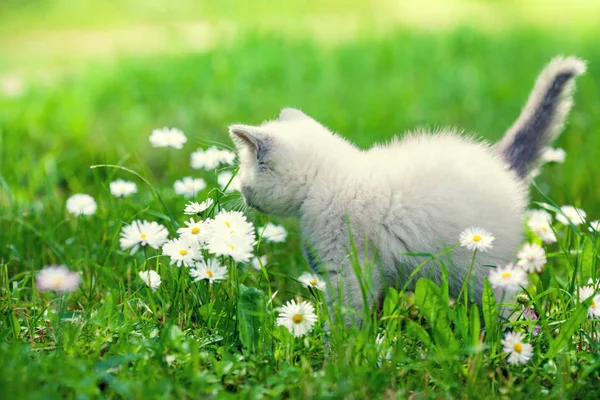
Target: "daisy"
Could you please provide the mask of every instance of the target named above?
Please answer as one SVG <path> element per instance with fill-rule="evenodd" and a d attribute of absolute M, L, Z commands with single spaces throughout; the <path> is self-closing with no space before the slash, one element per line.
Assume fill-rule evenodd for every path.
<path fill-rule="evenodd" d="M 528 272 L 535 272 L 533 271 L 541 272 L 542 268 L 546 263 L 546 254 L 543 248 L 537 244 L 533 243 L 533 244 L 526 243 L 523 247 L 518 253 L 517 256 L 519 260 L 517 264 Z"/>
<path fill-rule="evenodd" d="M 210 234 L 210 221 L 195 221 L 191 217 L 189 221 L 184 221 L 186 227 L 179 228 L 177 232 L 182 238 L 190 240 L 194 240 L 202 246 L 206 244 Z"/>
<path fill-rule="evenodd" d="M 597 221 L 591 221 L 590 224 L 589 231 L 593 233 L 594 232 L 600 232 L 600 220 L 595 220 Z"/>
<path fill-rule="evenodd" d="M 528 227 L 546 243 L 553 243 L 557 241 L 556 235 L 555 234 L 551 227 L 552 219 L 551 215 L 547 212 L 543 210 L 533 210 L 529 212 L 529 218 L 527 222 Z"/>
<path fill-rule="evenodd" d="M 137 191 L 136 183 L 119 179 L 110 183 L 110 191 L 113 196 L 118 197 L 126 197 L 138 192 Z"/>
<path fill-rule="evenodd" d="M 559 163 L 564 163 L 566 157 L 566 153 L 563 149 L 559 148 L 546 147 L 543 151 L 541 157 L 542 162 L 548 163 L 552 162 Z"/>
<path fill-rule="evenodd" d="M 576 226 L 581 224 L 585 222 L 586 214 L 584 210 L 570 206 L 561 206 L 561 213 L 557 212 L 556 215 L 556 219 L 564 225 L 569 225 L 569 220 Z"/>
<path fill-rule="evenodd" d="M 142 281 L 154 291 L 160 286 L 161 282 L 161 278 L 159 274 L 155 271 L 153 270 L 148 270 L 146 271 L 139 271 L 138 275 Z"/>
<path fill-rule="evenodd" d="M 261 270 L 262 268 L 267 266 L 268 259 L 266 255 L 264 255 L 260 257 L 254 257 L 251 261 L 251 266 L 257 270 Z"/>
<path fill-rule="evenodd" d="M 229 171 L 225 171 L 221 173 L 217 176 L 218 185 L 227 193 L 234 191 L 239 191 L 241 187 L 240 186 L 240 182 L 238 176 L 233 177 L 233 173 Z"/>
<path fill-rule="evenodd" d="M 227 272 L 227 268 L 219 264 L 215 259 L 209 259 L 205 261 L 196 262 L 189 272 L 195 283 L 201 280 L 206 279 L 211 283 L 221 280 L 226 279 Z"/>
<path fill-rule="evenodd" d="M 503 352 L 508 353 L 509 355 L 507 361 L 511 364 L 524 364 L 532 357 L 533 353 L 533 349 L 530 343 L 523 343 L 524 335 L 519 332 L 508 332 L 502 341 L 503 348 Z"/>
<path fill-rule="evenodd" d="M 491 233 L 481 228 L 476 227 L 472 227 L 468 228 L 460 234 L 460 245 L 470 250 L 486 251 L 492 248 L 492 242 L 495 240 Z"/>
<path fill-rule="evenodd" d="M 188 203 L 185 208 L 184 213 L 184 214 L 189 215 L 195 215 L 200 213 L 206 210 L 212 206 L 213 202 L 212 198 L 208 198 L 208 199 L 200 203 L 196 202 L 188 202 Z"/>
<path fill-rule="evenodd" d="M 205 150 L 199 149 L 191 155 L 191 167 L 194 169 L 200 169 L 211 170 L 217 168 L 221 164 L 233 165 L 235 158 L 235 153 L 225 150 L 221 150 L 213 146 Z"/>
<path fill-rule="evenodd" d="M 206 188 L 206 182 L 201 178 L 184 177 L 183 179 L 175 181 L 174 185 L 174 189 L 177 194 L 185 195 L 183 196 L 187 197 L 192 197 L 196 195 L 200 191 Z"/>
<path fill-rule="evenodd" d="M 85 215 L 92 215 L 96 213 L 97 207 L 96 203 L 93 197 L 87 194 L 74 194 L 67 199 L 66 206 L 67 210 L 72 214 L 76 216 Z"/>
<path fill-rule="evenodd" d="M 163 254 L 169 256 L 171 260 L 170 265 L 176 264 L 177 268 L 183 266 L 190 267 L 194 264 L 195 260 L 201 260 L 202 256 L 199 244 L 196 240 L 191 240 L 183 237 L 181 238 L 171 240 L 164 244 L 163 249 Z"/>
<path fill-rule="evenodd" d="M 304 301 L 296 303 L 293 299 L 279 309 L 280 314 L 277 318 L 277 325 L 286 327 L 294 337 L 298 337 L 302 336 L 311 330 L 317 320 L 317 317 L 313 305 Z"/>
<path fill-rule="evenodd" d="M 325 281 L 321 280 L 319 276 L 313 273 L 306 272 L 301 275 L 298 279 L 298 281 L 305 285 L 305 286 L 311 288 L 309 287 L 315 288 L 321 291 L 324 291 L 326 286 Z"/>
<path fill-rule="evenodd" d="M 36 287 L 41 291 L 49 291 L 49 290 L 63 293 L 76 291 L 81 281 L 81 277 L 79 273 L 70 271 L 65 265 L 59 265 L 57 266 L 47 266 L 38 272 L 36 278 Z"/>
<path fill-rule="evenodd" d="M 287 236 L 287 231 L 281 226 L 276 225 L 269 223 L 260 230 L 262 234 L 262 239 L 267 242 L 278 243 L 284 242 Z"/>
<path fill-rule="evenodd" d="M 123 227 L 120 234 L 120 245 L 123 250 L 131 248 L 130 254 L 134 253 L 138 250 L 139 246 L 145 246 L 147 245 L 155 249 L 160 248 L 168 239 L 168 232 L 166 228 L 154 221 L 150 222 L 146 221 L 136 220 L 129 225 Z"/>
<path fill-rule="evenodd" d="M 249 223 L 241 212 L 233 211 L 221 211 L 210 223 L 211 234 L 207 246 L 208 251 L 213 254 L 232 257 L 236 262 L 248 262 L 253 256 L 252 252 L 255 241 L 255 234 L 253 224 Z"/>
<path fill-rule="evenodd" d="M 21 96 L 25 91 L 26 87 L 24 79 L 18 75 L 8 75 L 0 80 L 0 93 L 4 94 L 7 98 L 17 98 Z"/>
<path fill-rule="evenodd" d="M 595 291 L 594 286 L 584 286 L 580 287 L 578 291 L 579 299 L 582 302 L 589 298 L 593 296 L 592 302 L 589 308 L 587 314 L 588 318 L 600 318 L 600 293 L 594 295 Z"/>
<path fill-rule="evenodd" d="M 528 282 L 527 279 L 527 275 L 525 271 L 519 267 L 515 267 L 512 263 L 503 267 L 494 269 L 490 272 L 489 279 L 490 283 L 494 289 L 501 288 L 510 292 L 514 292 L 520 290 L 522 286 L 526 286 Z"/>
<path fill-rule="evenodd" d="M 187 138 L 182 131 L 176 128 L 171 128 L 163 127 L 165 128 L 153 130 L 149 138 L 151 145 L 156 148 L 159 147 L 171 147 L 176 149 L 180 149 L 184 146 L 182 145 L 187 142 Z"/>

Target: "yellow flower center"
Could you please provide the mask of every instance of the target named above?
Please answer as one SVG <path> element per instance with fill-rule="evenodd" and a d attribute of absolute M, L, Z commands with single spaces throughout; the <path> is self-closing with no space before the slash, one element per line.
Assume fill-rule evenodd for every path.
<path fill-rule="evenodd" d="M 236 249 L 235 248 L 235 245 L 233 244 L 229 244 L 228 247 L 232 250 Z"/>
<path fill-rule="evenodd" d="M 594 308 L 596 307 L 596 304 L 594 300 L 593 300 L 591 304 L 591 307 Z"/>
<path fill-rule="evenodd" d="M 147 237 L 148 236 L 144 233 L 141 233 L 140 236 L 141 239 L 146 239 Z"/>
<path fill-rule="evenodd" d="M 521 353 L 523 350 L 523 348 L 521 344 L 519 343 L 515 343 L 513 347 L 514 349 L 517 353 Z"/>
<path fill-rule="evenodd" d="M 545 226 L 544 226 L 540 229 L 542 229 L 542 231 L 546 232 L 547 231 L 547 227 Z"/>
<path fill-rule="evenodd" d="M 52 287 L 57 288 L 61 288 L 64 284 L 64 280 L 65 280 L 63 276 L 57 276 L 53 278 L 52 277 L 51 283 L 52 281 Z"/>
<path fill-rule="evenodd" d="M 225 224 L 228 228 L 231 227 L 231 223 L 229 221 L 225 221 Z"/>
<path fill-rule="evenodd" d="M 211 278 L 214 276 L 213 272 L 210 270 L 206 270 L 206 274 Z"/>
<path fill-rule="evenodd" d="M 472 238 L 472 239 L 474 242 L 478 242 L 481 241 L 482 238 L 481 235 L 474 235 Z"/>
<path fill-rule="evenodd" d="M 181 249 L 179 252 L 180 255 L 183 256 L 187 255 L 188 253 L 188 251 L 184 249 Z"/>
<path fill-rule="evenodd" d="M 298 324 L 302 322 L 303 320 L 303 316 L 299 314 L 295 314 L 292 318 L 292 321 L 296 324 Z"/>
<path fill-rule="evenodd" d="M 317 283 L 315 279 L 314 279 L 310 281 L 310 284 L 313 284 L 311 285 L 316 286 Z"/>
<path fill-rule="evenodd" d="M 196 227 L 194 227 L 193 229 L 192 227 L 191 233 L 195 235 L 199 233 L 200 232 L 200 228 Z"/>
<path fill-rule="evenodd" d="M 513 275 L 509 272 L 505 272 L 502 274 L 502 278 L 506 279 L 511 277 Z"/>

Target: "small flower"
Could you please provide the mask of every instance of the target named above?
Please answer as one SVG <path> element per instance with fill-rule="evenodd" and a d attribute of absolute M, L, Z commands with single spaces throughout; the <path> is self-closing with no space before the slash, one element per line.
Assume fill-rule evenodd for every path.
<path fill-rule="evenodd" d="M 175 181 L 174 185 L 174 189 L 177 194 L 183 195 L 186 197 L 193 197 L 200 191 L 206 188 L 206 182 L 201 178 L 184 177 L 182 180 Z"/>
<path fill-rule="evenodd" d="M 584 286 L 580 287 L 578 291 L 579 299 L 582 302 L 593 296 L 592 302 L 589 308 L 587 314 L 588 318 L 600 318 L 600 293 L 594 294 L 596 290 L 593 286 Z"/>
<path fill-rule="evenodd" d="M 67 199 L 66 206 L 67 210 L 72 214 L 76 216 L 85 215 L 92 215 L 96 213 L 97 207 L 96 203 L 93 197 L 87 194 L 74 194 Z"/>
<path fill-rule="evenodd" d="M 286 327 L 294 337 L 298 337 L 302 336 L 311 330 L 317 320 L 317 317 L 313 305 L 304 301 L 296 303 L 293 299 L 279 309 L 280 313 L 277 319 L 277 325 Z"/>
<path fill-rule="evenodd" d="M 492 242 L 495 240 L 491 233 L 481 228 L 472 227 L 467 229 L 460 234 L 460 245 L 472 251 L 476 250 L 485 252 L 492 248 Z"/>
<path fill-rule="evenodd" d="M 249 223 L 241 212 L 231 211 L 221 211 L 210 223 L 211 233 L 207 247 L 210 253 L 223 256 L 231 256 L 236 262 L 248 262 L 253 256 L 252 252 L 255 241 L 255 234 L 253 224 Z"/>
<path fill-rule="evenodd" d="M 138 192 L 137 191 L 136 183 L 119 179 L 110 183 L 110 191 L 113 196 L 118 197 L 126 197 Z"/>
<path fill-rule="evenodd" d="M 523 315 L 525 320 L 533 321 L 537 321 L 538 317 L 535 312 L 533 308 L 529 307 L 523 307 L 525 306 L 522 307 L 523 311 Z M 526 327 L 530 333 L 535 336 L 539 334 L 540 328 L 539 324 L 532 327 L 530 326 Z"/>
<path fill-rule="evenodd" d="M 229 171 L 224 171 L 218 175 L 217 180 L 220 187 L 227 193 L 234 191 L 239 191 L 241 187 L 240 186 L 240 182 L 238 176 L 233 177 L 233 173 Z"/>
<path fill-rule="evenodd" d="M 284 227 L 272 224 L 273 223 L 267 223 L 266 226 L 259 230 L 262 234 L 262 239 L 268 242 L 276 243 L 280 243 L 285 241 L 287 236 L 287 232 Z"/>
<path fill-rule="evenodd" d="M 305 285 L 305 286 L 311 288 L 309 287 L 315 288 L 321 291 L 324 291 L 326 286 L 325 282 L 317 275 L 312 273 L 306 272 L 301 275 L 298 279 L 298 281 Z"/>
<path fill-rule="evenodd" d="M 542 268 L 546 263 L 546 255 L 545 251 L 542 247 L 535 243 L 531 244 L 527 243 L 518 253 L 517 256 L 519 260 L 517 264 L 528 272 L 535 272 L 533 271 L 541 272 Z"/>
<path fill-rule="evenodd" d="M 263 268 L 262 267 L 266 267 L 268 260 L 266 255 L 264 255 L 260 257 L 254 257 L 251 261 L 251 266 L 257 270 L 261 270 Z"/>
<path fill-rule="evenodd" d="M 508 353 L 509 355 L 507 361 L 511 364 L 524 364 L 532 357 L 533 353 L 533 349 L 531 344 L 523 342 L 524 336 L 521 332 L 508 332 L 502 341 L 503 348 L 503 352 Z"/>
<path fill-rule="evenodd" d="M 518 294 L 516 297 L 517 304 L 518 303 L 522 305 L 527 305 L 530 301 L 530 299 L 528 295 L 523 293 L 524 294 Z"/>
<path fill-rule="evenodd" d="M 569 225 L 570 220 L 575 226 L 585 223 L 586 214 L 584 210 L 570 206 L 562 206 L 561 209 L 562 213 L 556 212 L 556 219 L 564 225 Z"/>
<path fill-rule="evenodd" d="M 189 215 L 195 215 L 200 213 L 211 207 L 213 203 L 213 199 L 209 198 L 208 199 L 200 203 L 196 202 L 188 202 L 188 203 L 185 208 L 184 213 L 184 214 Z"/>
<path fill-rule="evenodd" d="M 195 283 L 201 280 L 206 279 L 211 283 L 221 280 L 226 279 L 227 273 L 227 268 L 219 264 L 215 259 L 209 259 L 205 261 L 196 262 L 190 270 L 190 275 Z"/>
<path fill-rule="evenodd" d="M 153 130 L 151 134 L 149 139 L 152 146 L 156 148 L 159 147 L 171 147 L 177 149 L 181 149 L 187 141 L 186 137 L 182 131 L 176 128 L 171 128 L 163 127 L 165 128 Z"/>
<path fill-rule="evenodd" d="M 72 272 L 64 265 L 59 265 L 57 266 L 48 266 L 39 271 L 36 277 L 36 287 L 41 291 L 54 291 L 62 293 L 71 292 L 75 291 L 81 282 L 81 275 L 77 272 Z"/>
<path fill-rule="evenodd" d="M 489 279 L 490 283 L 494 289 L 498 288 L 502 288 L 510 292 L 518 291 L 523 286 L 527 286 L 527 275 L 525 271 L 519 267 L 515 267 L 512 263 L 503 267 L 494 269 L 490 272 Z"/>
<path fill-rule="evenodd" d="M 189 221 L 184 221 L 186 227 L 179 228 L 177 232 L 182 238 L 189 240 L 193 240 L 202 246 L 205 245 L 208 240 L 210 233 L 210 221 L 195 221 L 192 217 Z"/>
<path fill-rule="evenodd" d="M 183 266 L 190 267 L 194 264 L 195 260 L 201 260 L 202 256 L 199 244 L 196 240 L 186 239 L 188 238 L 180 238 L 171 240 L 164 244 L 163 249 L 163 254 L 169 256 L 171 260 L 170 265 L 176 264 L 177 268 Z"/>
<path fill-rule="evenodd" d="M 541 157 L 542 162 L 548 163 L 552 162 L 559 163 L 564 163 L 566 157 L 566 153 L 563 149 L 559 148 L 546 147 L 543 151 Z"/>
<path fill-rule="evenodd" d="M 0 93 L 4 95 L 9 98 L 17 98 L 21 96 L 25 92 L 26 86 L 24 79 L 18 75 L 8 75 L 0 80 Z"/>
<path fill-rule="evenodd" d="M 139 246 L 145 246 L 147 245 L 155 249 L 160 248 L 168 239 L 168 232 L 166 228 L 154 221 L 150 222 L 146 221 L 136 220 L 131 223 L 131 225 L 124 226 L 121 232 L 120 245 L 123 250 L 131 248 L 130 254 L 134 253 L 138 250 Z"/>
<path fill-rule="evenodd" d="M 528 227 L 546 243 L 553 243 L 557 241 L 556 235 L 555 234 L 551 227 L 552 219 L 551 215 L 544 210 L 531 210 L 529 213 L 529 218 L 527 222 Z"/>
<path fill-rule="evenodd" d="M 600 220 L 594 220 L 596 221 L 591 221 L 590 224 L 589 231 L 593 233 L 594 232 L 600 232 Z"/>
<path fill-rule="evenodd" d="M 222 150 L 213 146 L 205 150 L 199 149 L 195 152 L 191 154 L 191 167 L 194 169 L 200 169 L 211 170 L 217 168 L 221 164 L 233 165 L 235 158 L 235 153 L 226 150 Z"/>
<path fill-rule="evenodd" d="M 155 271 L 153 270 L 148 270 L 146 271 L 139 271 L 138 275 L 142 281 L 154 291 L 160 286 L 161 282 L 161 278 L 159 274 Z"/>

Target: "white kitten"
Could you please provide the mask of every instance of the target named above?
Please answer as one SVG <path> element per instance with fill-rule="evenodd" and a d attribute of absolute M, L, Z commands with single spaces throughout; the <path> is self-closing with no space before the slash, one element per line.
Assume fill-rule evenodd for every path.
<path fill-rule="evenodd" d="M 310 250 L 308 256 L 313 268 L 328 275 L 335 291 L 328 294 L 329 303 L 336 298 L 342 283 L 342 302 L 361 312 L 363 300 L 352 265 L 350 237 L 354 242 L 360 260 L 374 260 L 369 296 L 371 302 L 387 285 L 402 286 L 425 257 L 406 256 L 406 252 L 425 252 L 435 254 L 457 241 L 464 228 L 475 226 L 491 231 L 495 238 L 492 251 L 477 254 L 470 287 L 476 301 L 481 299 L 484 278 L 490 272 L 484 265 L 503 265 L 512 261 L 521 241 L 523 214 L 528 202 L 527 174 L 535 165 L 542 150 L 559 132 L 570 108 L 574 77 L 585 71 L 585 64 L 575 57 L 553 59 L 539 77 L 527 103 L 519 118 L 500 143 L 494 146 L 475 138 L 462 136 L 452 130 L 443 130 L 434 134 L 422 131 L 413 132 L 388 144 L 363 151 L 298 110 L 284 109 L 277 120 L 265 122 L 259 126 L 230 125 L 230 133 L 239 151 L 241 190 L 247 204 L 264 213 L 299 218 L 303 234 Z M 443 260 L 449 267 L 449 287 L 451 295 L 458 295 L 471 264 L 472 252 L 459 247 L 451 252 L 451 262 L 446 255 Z M 431 261 L 414 278 L 424 276 L 441 281 L 440 265 Z"/>

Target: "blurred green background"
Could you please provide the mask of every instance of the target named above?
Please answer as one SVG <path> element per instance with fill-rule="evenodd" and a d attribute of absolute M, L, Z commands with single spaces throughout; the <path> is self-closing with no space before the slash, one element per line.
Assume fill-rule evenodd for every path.
<path fill-rule="evenodd" d="M 422 125 L 434 128 L 452 125 L 496 141 L 516 118 L 540 69 L 556 54 L 575 54 L 589 61 L 589 72 L 577 82 L 576 103 L 565 131 L 556 144 L 568 151 L 566 164 L 547 166 L 538 181 L 540 189 L 559 204 L 573 203 L 584 207 L 593 219 L 600 217 L 600 187 L 597 183 L 600 149 L 600 50 L 600 0 L 419 1 L 289 1 L 278 4 L 270 1 L 114 0 L 3 0 L 0 4 L 0 183 L 0 204 L 25 212 L 48 200 L 58 208 L 65 195 L 80 191 L 96 193 L 98 181 L 105 182 L 107 171 L 91 171 L 88 166 L 98 163 L 121 163 L 170 188 L 173 179 L 190 174 L 189 152 L 214 141 L 229 145 L 226 126 L 234 122 L 258 123 L 275 116 L 284 105 L 297 107 L 364 147 Z M 172 153 L 168 162 L 147 143 L 150 130 L 164 126 L 181 127 L 190 139 L 183 151 Z"/>

